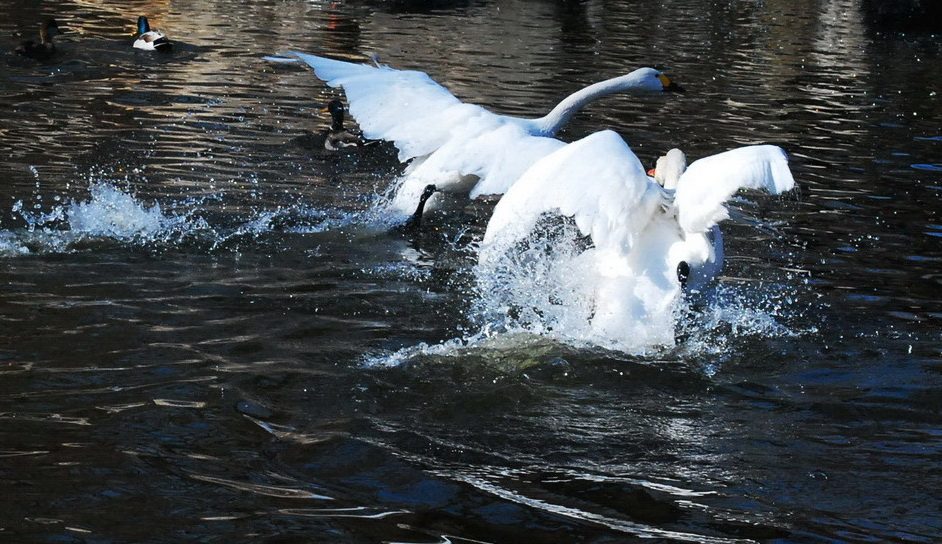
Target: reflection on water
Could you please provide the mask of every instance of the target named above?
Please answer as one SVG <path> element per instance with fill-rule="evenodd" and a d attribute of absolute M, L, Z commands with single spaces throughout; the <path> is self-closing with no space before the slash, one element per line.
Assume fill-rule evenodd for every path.
<path fill-rule="evenodd" d="M 7 55 L 0 59 L 0 261 L 0 484 L 0 532 L 13 542 L 206 541 L 494 542 L 627 541 L 686 542 L 932 542 L 942 530 L 938 517 L 940 253 L 940 47 L 936 36 L 882 29 L 853 2 L 672 3 L 604 1 L 312 2 L 112 2 L 39 4 L 16 0 L 0 6 L 0 44 L 8 51 L 47 14 L 67 27 L 57 58 L 40 63 Z M 727 263 L 718 298 L 680 322 L 677 348 L 635 356 L 500 329 L 475 307 L 474 251 L 493 203 L 478 203 L 415 239 L 389 234 L 374 210 L 400 168 L 388 146 L 375 154 L 327 154 L 309 144 L 329 121 L 318 108 L 340 92 L 323 86 L 306 70 L 273 67 L 260 57 L 293 48 L 362 61 L 371 53 L 396 68 L 424 70 L 463 99 L 506 113 L 534 116 L 582 85 L 646 64 L 663 68 L 689 91 L 673 100 L 614 97 L 590 105 L 561 136 L 569 141 L 605 127 L 619 130 L 647 165 L 670 147 L 682 147 L 691 160 L 740 145 L 769 142 L 788 148 L 799 191 L 782 199 L 738 198 L 726 225 Z M 134 20 L 142 13 L 175 41 L 174 54 L 158 57 L 130 49 Z"/>

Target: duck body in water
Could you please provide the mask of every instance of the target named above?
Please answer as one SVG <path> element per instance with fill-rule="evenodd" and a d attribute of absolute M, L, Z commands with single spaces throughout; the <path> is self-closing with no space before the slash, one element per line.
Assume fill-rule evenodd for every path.
<path fill-rule="evenodd" d="M 23 56 L 42 60 L 52 57 L 56 52 L 56 48 L 52 40 L 54 36 L 62 32 L 55 19 L 47 19 L 40 24 L 39 33 L 40 41 L 29 40 L 22 42 L 19 46 L 14 49 L 14 53 Z"/>
<path fill-rule="evenodd" d="M 150 51 L 157 51 L 168 52 L 172 50 L 172 44 L 166 36 L 158 30 L 151 28 L 146 16 L 139 16 L 137 24 L 138 29 L 136 38 L 132 45 L 132 48 Z"/>

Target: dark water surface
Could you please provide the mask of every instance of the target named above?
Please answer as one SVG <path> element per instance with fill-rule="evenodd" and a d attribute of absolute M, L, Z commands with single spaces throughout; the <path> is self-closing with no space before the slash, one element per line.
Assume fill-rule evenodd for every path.
<path fill-rule="evenodd" d="M 3 542 L 803 542 L 937 542 L 942 534 L 942 129 L 942 38 L 928 34 L 883 33 L 852 1 L 681 2 L 551 1 L 280 1 L 11 2 L 0 3 L 0 41 L 7 52 L 47 14 L 67 28 L 57 58 L 42 63 L 7 55 L 0 59 L 0 536 Z M 685 324 L 677 347 L 634 356 L 527 334 L 481 335 L 470 268 L 489 209 L 486 202 L 415 240 L 388 234 L 372 210 L 399 170 L 389 148 L 353 155 L 330 155 L 309 145 L 328 121 L 318 108 L 337 94 L 300 67 L 272 66 L 260 57 L 290 48 L 363 61 L 372 52 L 390 66 L 424 70 L 463 99 L 507 113 L 534 115 L 579 86 L 644 65 L 659 66 L 688 89 L 683 97 L 607 98 L 580 114 L 561 137 L 569 141 L 605 127 L 620 131 L 646 163 L 675 145 L 694 158 L 750 143 L 776 143 L 790 150 L 798 191 L 782 197 L 747 196 L 735 201 L 726 226 L 727 264 L 718 300 Z M 132 51 L 129 39 L 139 13 L 170 35 L 177 49 L 165 56 Z"/>

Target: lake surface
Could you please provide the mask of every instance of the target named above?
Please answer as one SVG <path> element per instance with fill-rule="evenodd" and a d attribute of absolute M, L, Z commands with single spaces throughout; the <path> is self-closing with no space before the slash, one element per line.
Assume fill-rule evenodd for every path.
<path fill-rule="evenodd" d="M 399 542 L 403 543 L 614 542 L 938 542 L 942 528 L 942 39 L 926 32 L 885 31 L 851 0 L 786 2 L 446 1 L 281 1 L 31 2 L 12 0 L 0 4 L 0 40 L 8 52 L 48 14 L 66 28 L 56 58 L 42 62 L 4 55 L 0 77 L 0 540 L 8 542 Z M 711 302 L 681 322 L 676 347 L 625 352 L 521 330 L 493 331 L 474 281 L 475 250 L 494 202 L 480 202 L 413 239 L 388 233 L 376 209 L 401 168 L 389 146 L 361 154 L 329 154 L 310 145 L 330 120 L 318 110 L 341 92 L 324 86 L 308 69 L 267 63 L 262 56 L 292 49 L 365 62 L 372 53 L 391 67 L 424 70 L 462 99 L 510 114 L 535 116 L 583 85 L 645 66 L 659 67 L 688 90 L 679 97 L 614 97 L 592 104 L 559 136 L 568 142 L 607 127 L 622 134 L 646 165 L 674 146 L 693 159 L 747 144 L 774 143 L 788 149 L 798 190 L 779 197 L 747 193 L 735 199 L 725 224 L 727 265 Z M 159 55 L 131 50 L 134 20 L 142 13 L 175 42 L 173 54 Z"/>

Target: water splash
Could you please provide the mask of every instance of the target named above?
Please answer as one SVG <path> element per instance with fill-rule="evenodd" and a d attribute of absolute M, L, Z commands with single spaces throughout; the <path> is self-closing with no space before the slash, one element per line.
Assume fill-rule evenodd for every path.
<path fill-rule="evenodd" d="M 204 223 L 186 216 L 176 216 L 163 213 L 159 204 L 147 205 L 135 199 L 132 195 L 107 184 L 95 183 L 89 189 L 91 200 L 80 202 L 73 201 L 65 213 L 71 232 L 80 235 L 125 240 L 139 239 L 145 241 L 165 239 L 177 232 L 183 232 L 206 227 Z"/>
<path fill-rule="evenodd" d="M 533 352 L 546 352 L 547 359 L 562 349 L 575 349 L 582 352 L 607 353 L 607 357 L 650 360 L 676 359 L 695 361 L 706 374 L 712 374 L 726 357 L 745 342 L 791 337 L 815 332 L 814 325 L 806 325 L 809 303 L 797 293 L 801 288 L 801 278 L 787 278 L 761 282 L 725 278 L 697 296 L 678 301 L 662 315 L 627 325 L 624 330 L 637 331 L 635 335 L 613 337 L 592 327 L 597 294 L 595 270 L 585 260 L 586 253 L 592 249 L 573 224 L 564 221 L 541 229 L 523 243 L 494 259 L 483 260 L 474 267 L 470 324 L 459 337 L 436 344 L 420 344 L 390 353 L 376 354 L 363 361 L 369 367 L 391 367 L 420 364 L 432 360 L 456 359 L 464 364 L 473 359 L 487 359 L 490 365 L 512 371 L 533 362 Z"/>
<path fill-rule="evenodd" d="M 0 231 L 0 256 L 8 257 L 33 253 L 61 253 L 117 244 L 151 248 L 174 247 L 193 243 L 207 247 L 211 250 L 226 246 L 228 241 L 256 238 L 272 232 L 312 233 L 345 227 L 360 221 L 356 214 L 340 212 L 329 214 L 320 209 L 297 205 L 269 210 L 251 210 L 239 217 L 224 219 L 212 211 L 214 197 L 188 198 L 182 201 L 148 202 L 130 191 L 104 181 L 94 181 L 89 184 L 87 197 L 67 201 L 57 196 L 51 208 L 43 204 L 43 196 L 37 193 L 32 204 L 20 199 L 13 204 L 11 212 L 26 227 Z"/>
<path fill-rule="evenodd" d="M 584 338 L 587 332 L 586 326 L 591 320 L 595 304 L 594 283 L 592 276 L 580 257 L 585 249 L 585 241 L 571 221 L 545 224 L 524 242 L 509 250 L 502 249 L 492 258 L 484 259 L 475 267 L 476 297 L 474 312 L 476 322 L 492 330 L 520 331 L 554 336 L 562 331 L 572 339 Z"/>
<path fill-rule="evenodd" d="M 118 242 L 142 245 L 167 242 L 178 239 L 182 236 L 208 229 L 208 224 L 191 213 L 176 214 L 164 212 L 158 203 L 148 204 L 136 198 L 130 193 L 105 182 L 92 182 L 89 187 L 89 198 L 54 205 L 49 211 L 42 211 L 38 204 L 29 206 L 21 200 L 14 203 L 12 210 L 14 217 L 18 216 L 27 225 L 24 230 L 0 231 L 0 250 L 5 255 L 30 253 L 67 252 L 95 243 Z"/>
<path fill-rule="evenodd" d="M 667 333 L 674 341 L 665 345 L 653 345 L 637 338 L 613 339 L 596 334 L 582 307 L 570 309 L 544 294 L 541 306 L 514 313 L 506 304 L 510 299 L 507 292 L 481 293 L 475 307 L 474 325 L 463 331 L 461 336 L 436 343 L 421 343 L 391 352 L 373 353 L 363 359 L 363 366 L 371 368 L 411 367 L 437 364 L 450 360 L 464 367 L 479 365 L 494 371 L 514 374 L 530 367 L 552 361 L 562 353 L 575 351 L 591 358 L 642 361 L 684 360 L 692 362 L 707 375 L 715 374 L 727 358 L 740 351 L 744 342 L 796 337 L 817 332 L 816 326 L 797 324 L 809 308 L 806 303 L 799 303 L 792 287 L 777 283 L 763 284 L 759 290 L 737 282 L 719 284 L 697 303 L 681 303 L 664 322 L 670 324 Z M 525 292 L 525 303 L 533 304 L 541 298 L 532 292 Z M 638 326 L 664 326 L 647 323 Z"/>

